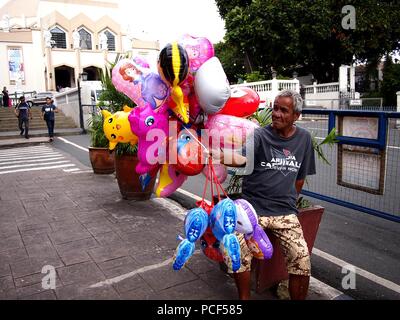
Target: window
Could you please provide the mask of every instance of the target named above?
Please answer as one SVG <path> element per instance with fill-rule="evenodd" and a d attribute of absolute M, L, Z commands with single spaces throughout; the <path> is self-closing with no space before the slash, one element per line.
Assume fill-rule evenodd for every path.
<path fill-rule="evenodd" d="M 108 50 L 110 51 L 114 51 L 116 50 L 115 41 L 115 37 L 110 31 L 106 30 L 104 32 L 107 37 Z"/>
<path fill-rule="evenodd" d="M 58 27 L 55 27 L 50 30 L 52 36 L 51 40 L 54 41 L 54 45 L 53 43 L 52 46 L 54 48 L 62 48 L 66 49 L 67 48 L 66 41 L 66 33 Z"/>
<path fill-rule="evenodd" d="M 80 37 L 80 48 L 84 50 L 92 50 L 92 37 L 90 33 L 83 28 L 82 28 L 78 30 Z"/>

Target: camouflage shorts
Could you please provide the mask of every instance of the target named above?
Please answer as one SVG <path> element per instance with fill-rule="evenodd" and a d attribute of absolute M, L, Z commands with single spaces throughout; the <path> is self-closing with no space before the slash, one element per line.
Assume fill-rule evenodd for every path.
<path fill-rule="evenodd" d="M 279 240 L 284 257 L 285 256 L 288 273 L 309 276 L 311 273 L 310 257 L 307 244 L 304 238 L 302 228 L 295 213 L 290 215 L 263 217 L 259 217 L 259 224 L 265 229 L 269 229 Z M 241 267 L 237 272 L 251 271 L 251 263 L 253 256 L 244 238 L 243 234 L 236 233 L 241 247 Z M 229 273 L 234 273 L 231 269 L 227 268 Z"/>

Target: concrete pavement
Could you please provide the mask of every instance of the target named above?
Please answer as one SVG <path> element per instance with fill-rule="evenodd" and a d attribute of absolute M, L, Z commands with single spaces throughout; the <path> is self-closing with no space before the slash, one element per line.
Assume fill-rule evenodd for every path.
<path fill-rule="evenodd" d="M 96 299 L 213 300 L 217 299 L 234 300 L 237 296 L 233 279 L 222 271 L 217 263 L 209 260 L 202 254 L 198 242 L 196 253 L 181 271 L 172 271 L 172 257 L 178 242 L 175 235 L 183 233 L 183 218 L 187 210 L 171 199 L 152 199 L 144 202 L 122 200 L 114 175 L 94 175 L 89 168 L 77 163 L 79 170 L 71 172 L 56 169 L 0 174 L 0 201 L 0 299 Z M 308 299 L 322 300 L 341 299 L 340 292 L 312 279 Z M 48 288 L 42 283 L 44 278 L 51 273 L 53 267 L 55 271 L 55 288 Z M 253 299 L 278 299 L 273 293 L 267 291 L 260 295 L 253 292 Z"/>

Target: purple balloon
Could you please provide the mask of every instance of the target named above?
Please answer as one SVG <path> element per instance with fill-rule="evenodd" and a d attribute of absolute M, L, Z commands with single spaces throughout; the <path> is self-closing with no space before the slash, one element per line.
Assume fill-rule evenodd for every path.
<path fill-rule="evenodd" d="M 258 223 L 258 218 L 256 213 L 252 205 L 247 201 L 243 199 L 234 200 L 235 204 L 236 204 L 241 206 L 247 214 L 251 224 L 253 227 L 253 233 L 245 235 L 246 242 L 254 257 L 260 259 L 270 259 L 273 254 L 273 248 L 271 243 L 268 237 L 262 227 Z"/>

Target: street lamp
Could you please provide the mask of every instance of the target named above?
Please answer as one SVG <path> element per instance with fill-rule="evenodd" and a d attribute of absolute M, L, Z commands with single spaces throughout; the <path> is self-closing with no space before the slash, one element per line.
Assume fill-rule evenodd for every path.
<path fill-rule="evenodd" d="M 86 134 L 86 131 L 84 125 L 83 110 L 81 98 L 81 92 L 80 81 L 87 81 L 88 74 L 85 72 L 81 73 L 80 73 L 77 80 L 78 82 L 78 96 L 79 110 L 80 126 L 81 130 L 81 134 Z"/>
<path fill-rule="evenodd" d="M 296 79 L 298 75 L 298 74 L 295 70 L 292 75 L 293 79 Z"/>

